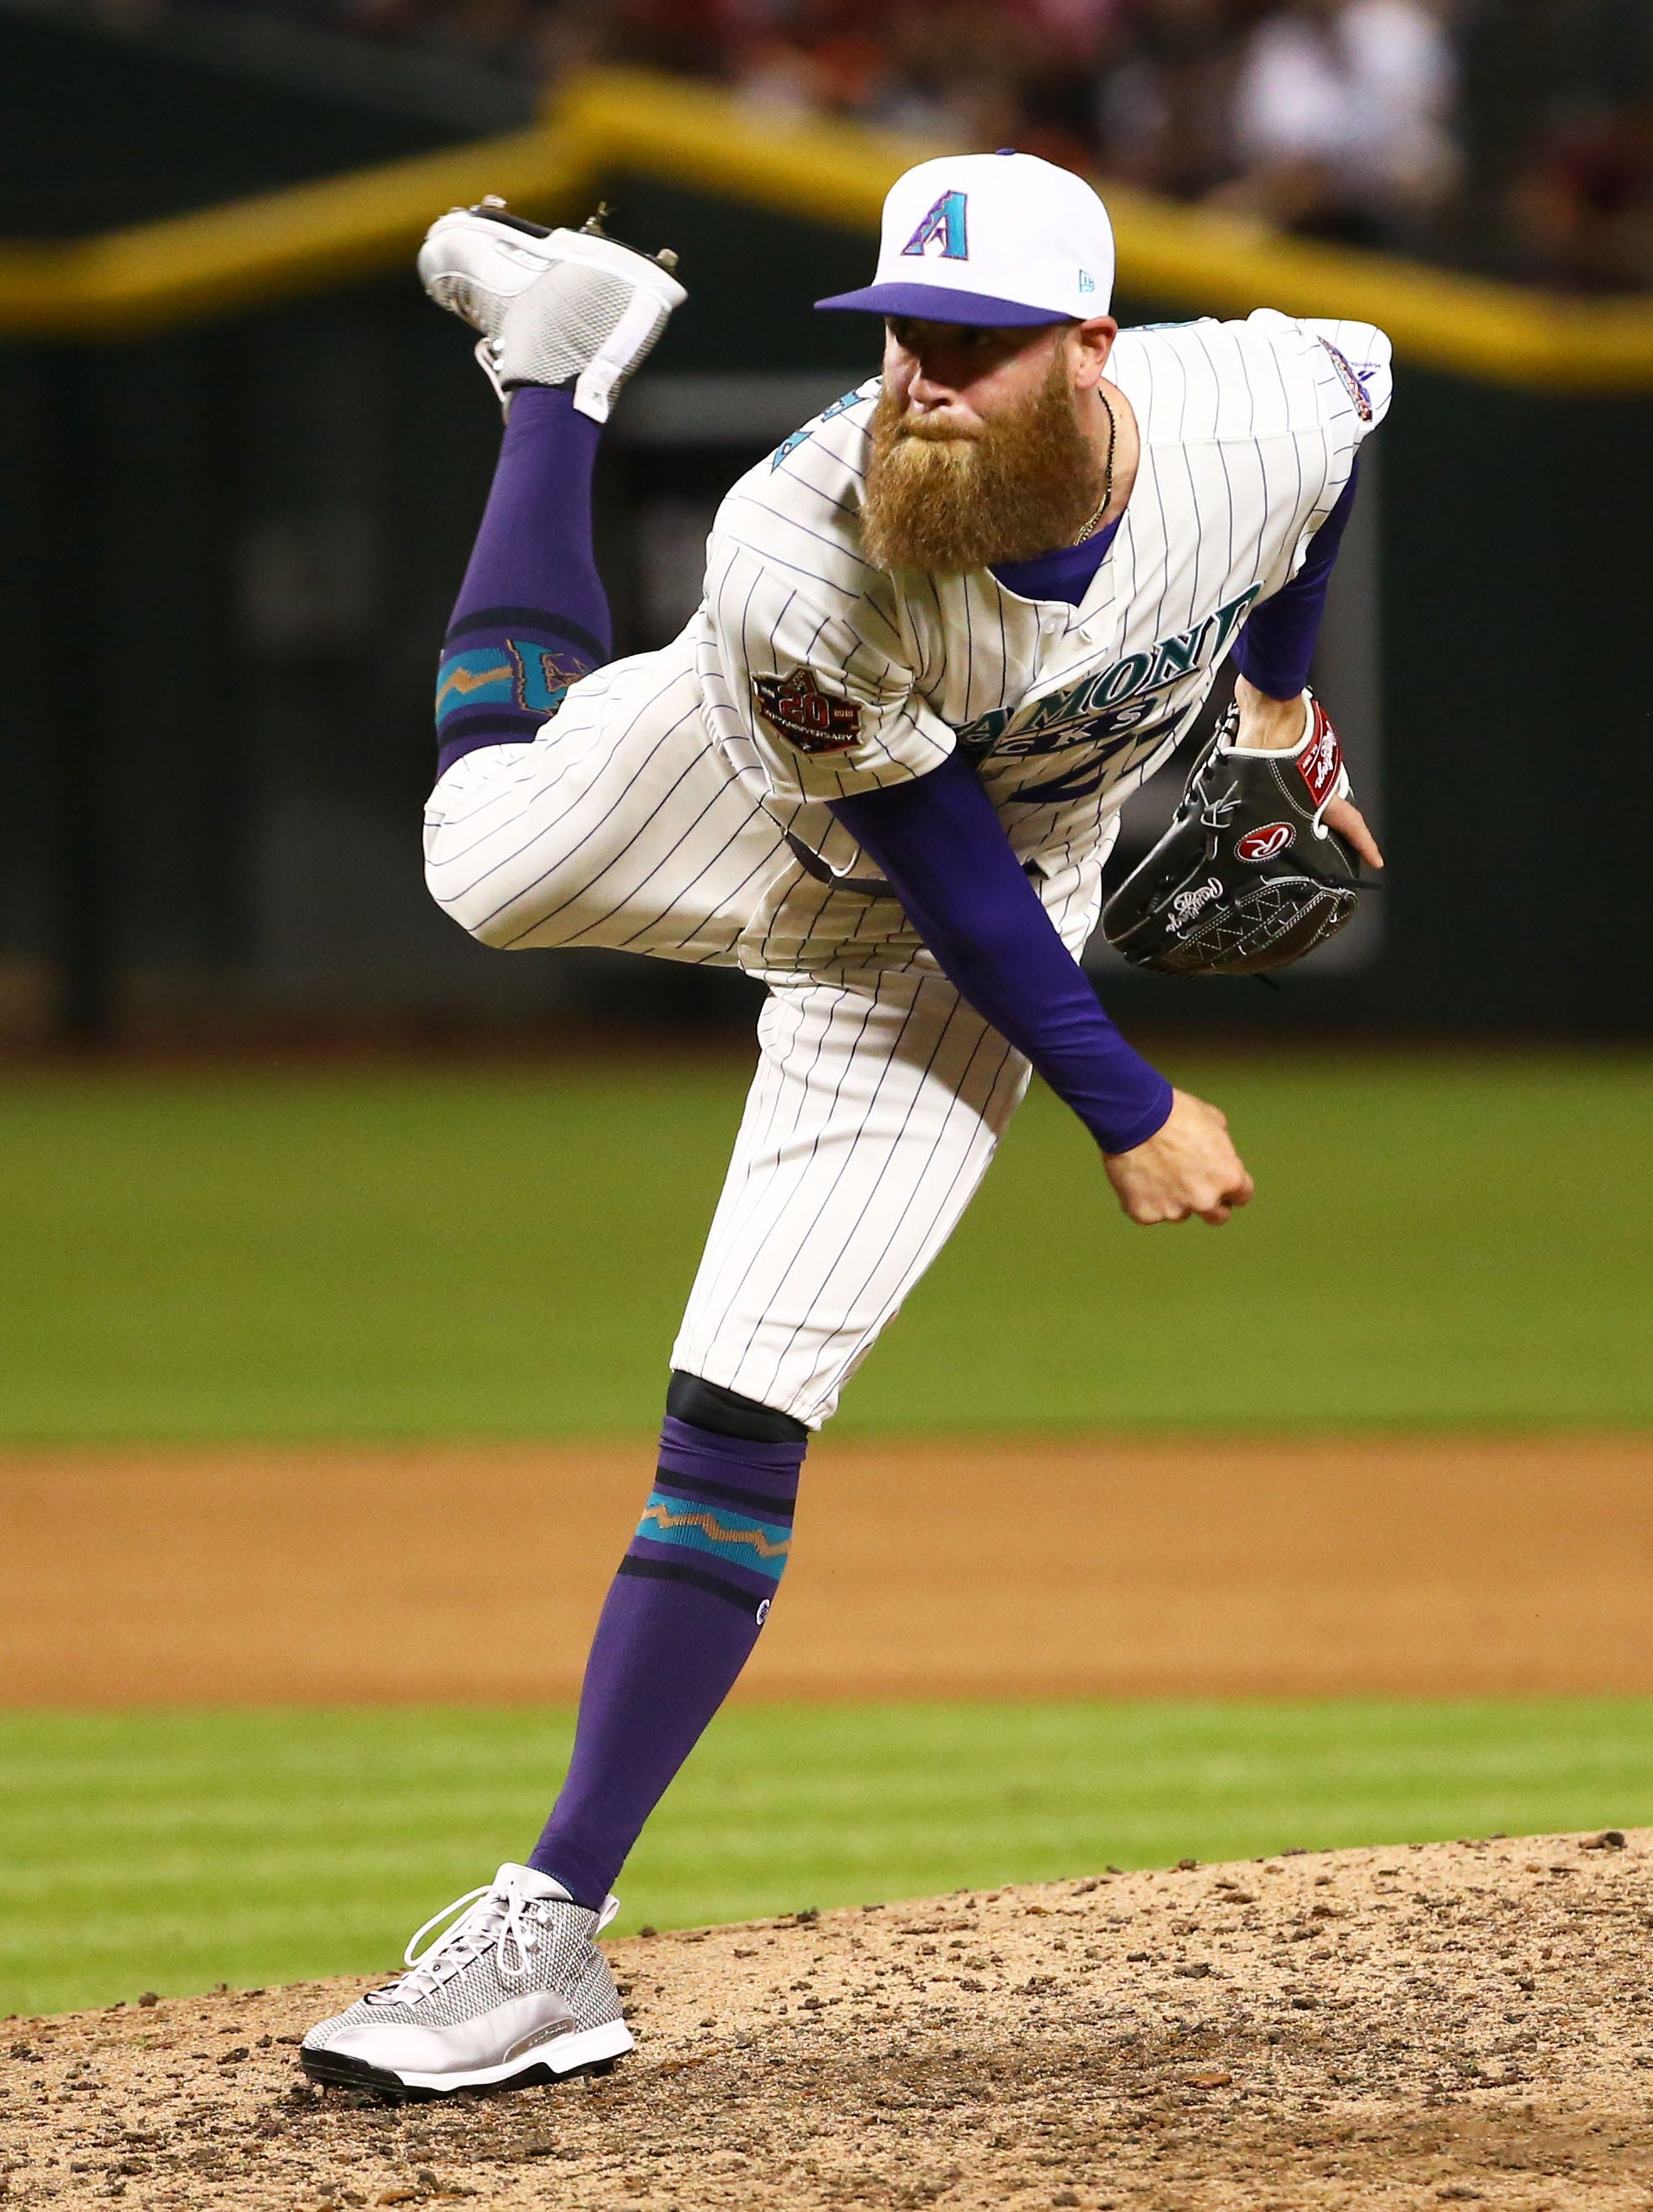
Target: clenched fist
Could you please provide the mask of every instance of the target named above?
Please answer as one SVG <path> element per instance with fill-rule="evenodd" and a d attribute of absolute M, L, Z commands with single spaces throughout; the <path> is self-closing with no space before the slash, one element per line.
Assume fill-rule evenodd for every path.
<path fill-rule="evenodd" d="M 1122 1209 L 1131 1220 L 1143 1225 L 1183 1221 L 1194 1215 L 1214 1225 L 1227 1222 L 1233 1210 L 1249 1201 L 1255 1187 L 1228 1134 L 1226 1118 L 1218 1108 L 1190 1094 L 1174 1090 L 1172 1109 L 1166 1121 L 1153 1136 L 1127 1152 L 1103 1155 L 1104 1164 Z"/>

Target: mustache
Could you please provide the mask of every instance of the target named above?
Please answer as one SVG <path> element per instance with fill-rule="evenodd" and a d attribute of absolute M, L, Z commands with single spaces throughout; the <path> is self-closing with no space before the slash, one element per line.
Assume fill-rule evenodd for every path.
<path fill-rule="evenodd" d="M 933 415 L 910 410 L 893 425 L 893 436 L 897 440 L 910 438 L 936 443 L 978 441 L 984 434 L 983 426 L 969 426 Z"/>

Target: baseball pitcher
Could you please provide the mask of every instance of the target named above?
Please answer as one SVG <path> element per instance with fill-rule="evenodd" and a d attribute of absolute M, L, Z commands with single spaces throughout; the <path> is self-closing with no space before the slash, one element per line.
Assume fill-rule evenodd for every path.
<path fill-rule="evenodd" d="M 655 1482 L 596 1628 L 568 1773 L 539 1843 L 413 1939 L 406 1973 L 304 2038 L 308 2075 L 398 2097 L 562 2077 L 611 2064 L 632 2043 L 597 1936 L 616 1911 L 610 1888 L 648 1815 L 734 1682 L 768 1618 L 787 1556 L 806 1442 L 963 1214 L 1036 1067 L 1087 1127 L 1123 1210 L 1134 1223 L 1225 1222 L 1253 1189 L 1218 1109 L 1172 1086 L 1113 1027 L 1078 963 L 1099 920 L 1128 957 L 1179 973 L 1240 972 L 1295 959 L 1346 920 L 1376 854 L 1307 672 L 1362 442 L 1389 403 L 1389 343 L 1370 325 L 1278 314 L 1121 331 L 1109 313 L 1115 252 L 1104 207 L 1079 177 L 1008 150 L 923 162 L 890 189 L 873 284 L 817 305 L 882 319 L 882 371 L 799 429 L 733 485 L 715 519 L 700 610 L 668 647 L 617 661 L 591 541 L 591 470 L 611 405 L 684 296 L 672 266 L 586 228 L 545 232 L 490 201 L 436 222 L 419 257 L 426 290 L 482 333 L 477 353 L 507 410 L 502 454 L 439 667 L 439 774 L 426 815 L 427 878 L 437 902 L 483 944 L 511 951 L 591 945 L 741 968 L 767 986 L 757 1075 L 675 1348 Z M 1127 797 L 1169 758 L 1231 655 L 1236 705 L 1202 756 L 1171 830 L 1103 909 L 1101 876 Z"/>

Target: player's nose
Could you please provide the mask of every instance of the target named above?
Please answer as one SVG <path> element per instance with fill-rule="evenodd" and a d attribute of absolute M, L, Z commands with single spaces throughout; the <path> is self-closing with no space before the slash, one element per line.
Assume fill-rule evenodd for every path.
<path fill-rule="evenodd" d="M 956 401 L 958 395 L 957 386 L 938 372 L 936 367 L 921 357 L 908 386 L 909 404 L 926 409 L 945 406 Z"/>

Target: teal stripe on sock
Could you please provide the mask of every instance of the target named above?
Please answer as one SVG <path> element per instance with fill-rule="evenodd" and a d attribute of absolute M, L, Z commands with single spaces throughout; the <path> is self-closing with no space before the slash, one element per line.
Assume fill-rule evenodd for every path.
<path fill-rule="evenodd" d="M 656 1491 L 651 1494 L 636 1534 L 649 1543 L 668 1545 L 735 1563 L 778 1582 L 785 1565 L 793 1532 L 787 1525 L 762 1521 L 726 1505 L 705 1503 Z"/>

